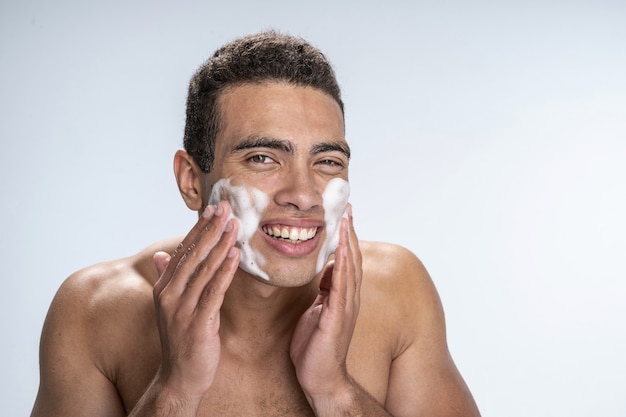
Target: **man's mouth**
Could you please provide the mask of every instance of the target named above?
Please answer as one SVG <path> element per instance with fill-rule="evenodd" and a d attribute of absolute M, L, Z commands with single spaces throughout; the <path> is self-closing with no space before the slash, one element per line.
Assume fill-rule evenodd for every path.
<path fill-rule="evenodd" d="M 318 228 L 316 227 L 305 228 L 281 225 L 266 225 L 262 227 L 263 232 L 276 239 L 288 240 L 292 243 L 300 243 L 314 238 L 317 232 Z"/>

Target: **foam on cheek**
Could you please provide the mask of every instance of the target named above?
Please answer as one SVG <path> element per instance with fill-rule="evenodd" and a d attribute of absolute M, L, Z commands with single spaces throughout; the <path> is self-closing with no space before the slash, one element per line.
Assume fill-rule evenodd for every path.
<path fill-rule="evenodd" d="M 339 178 L 335 178 L 329 181 L 323 194 L 323 204 L 325 215 L 325 221 L 326 239 L 319 253 L 316 268 L 316 273 L 321 272 L 328 258 L 336 249 L 339 242 L 340 226 L 342 216 L 347 218 L 346 207 L 348 202 L 350 191 L 348 182 Z"/>
<path fill-rule="evenodd" d="M 235 218 L 239 223 L 239 228 L 236 246 L 239 248 L 241 253 L 239 267 L 249 273 L 269 281 L 269 276 L 262 268 L 265 263 L 265 259 L 259 253 L 254 251 L 251 246 L 249 241 L 257 230 L 263 211 L 268 204 L 269 198 L 265 193 L 253 187 L 248 188 L 241 186 L 232 186 L 229 179 L 221 179 L 213 186 L 211 195 L 209 199 L 209 204 L 216 205 L 222 200 L 228 201 L 232 207 L 231 218 Z"/>

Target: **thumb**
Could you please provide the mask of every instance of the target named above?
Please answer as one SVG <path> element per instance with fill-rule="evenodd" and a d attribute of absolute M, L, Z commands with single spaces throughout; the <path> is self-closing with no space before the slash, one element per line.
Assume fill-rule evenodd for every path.
<path fill-rule="evenodd" d="M 153 260 L 156 267 L 158 276 L 160 277 L 163 273 L 167 267 L 171 258 L 171 256 L 165 252 L 159 251 L 160 252 L 156 252 L 153 256 Z"/>

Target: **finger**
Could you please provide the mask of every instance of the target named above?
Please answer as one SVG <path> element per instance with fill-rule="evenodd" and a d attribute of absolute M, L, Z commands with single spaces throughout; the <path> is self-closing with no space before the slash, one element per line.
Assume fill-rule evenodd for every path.
<path fill-rule="evenodd" d="M 348 218 L 342 218 L 340 228 L 340 240 L 336 254 L 337 261 L 333 278 L 333 282 L 335 290 L 334 308 L 339 309 L 346 314 L 353 316 L 358 314 L 360 303 L 360 287 L 362 274 L 361 267 L 361 254 L 352 221 L 351 205 L 347 209 Z"/>
<path fill-rule="evenodd" d="M 357 285 L 356 280 L 357 282 L 354 259 L 355 256 L 353 247 L 355 243 L 352 239 L 352 230 L 350 226 L 350 213 L 348 209 L 348 219 L 344 219 L 343 229 L 346 244 L 345 261 L 346 263 L 345 268 L 346 279 L 345 277 L 346 285 L 345 291 L 346 295 L 346 303 L 348 307 L 354 305 Z"/>
<path fill-rule="evenodd" d="M 207 274 L 198 275 L 193 273 L 211 252 L 214 247 L 222 240 L 227 240 L 223 245 L 234 246 L 236 235 L 224 232 L 230 212 L 230 206 L 222 201 L 216 208 L 209 219 L 199 221 L 182 243 L 182 249 L 178 250 L 172 257 L 163 276 L 163 282 L 158 284 L 162 287 L 160 298 L 166 291 L 175 303 L 190 283 L 190 279 L 195 279 L 200 276 L 206 279 L 211 279 Z M 220 252 L 222 259 L 211 258 L 215 262 L 221 263 L 227 252 L 224 250 Z M 197 300 L 199 292 L 195 295 Z M 203 282 L 202 286 L 207 285 Z"/>
<path fill-rule="evenodd" d="M 220 238 L 210 250 L 204 258 L 200 259 L 188 278 L 184 291 L 188 296 L 199 295 L 203 288 L 212 280 L 215 273 L 220 269 L 221 265 L 231 253 L 229 252 L 235 245 L 238 232 L 239 224 L 237 220 L 233 218 L 228 221 L 225 226 L 222 234 Z"/>
<path fill-rule="evenodd" d="M 188 260 L 189 264 L 181 268 L 178 272 L 183 276 L 188 276 L 181 294 L 181 298 L 180 302 L 182 306 L 186 306 L 190 309 L 195 309 L 200 302 L 204 292 L 211 291 L 221 287 L 221 282 L 225 279 L 230 280 L 236 271 L 238 264 L 233 264 L 233 257 L 238 257 L 238 251 L 231 251 L 234 247 L 238 231 L 238 223 L 235 219 L 231 219 L 226 223 L 223 233 L 220 238 L 207 254 L 197 262 L 192 259 Z M 230 275 L 225 277 L 224 274 Z"/>
<path fill-rule="evenodd" d="M 211 219 L 216 209 L 217 208 L 211 205 L 206 207 L 199 219 L 175 250 L 171 256 L 165 271 L 160 271 L 160 279 L 155 283 L 154 290 L 155 295 L 160 294 L 173 276 L 172 272 L 176 267 L 181 258 L 197 238 L 200 233 Z"/>
<path fill-rule="evenodd" d="M 347 220 L 343 218 L 340 221 L 340 233 L 339 242 L 335 252 L 335 261 L 333 270 L 329 296 L 328 297 L 328 305 L 331 310 L 340 311 L 344 310 L 348 299 L 347 294 L 348 262 L 348 252 Z"/>
<path fill-rule="evenodd" d="M 212 205 L 208 205 L 204 210 L 196 223 L 188 233 L 183 240 L 178 246 L 173 253 L 172 256 L 176 261 L 181 258 L 184 254 L 186 250 L 197 238 L 202 232 L 205 228 L 208 223 L 213 219 L 215 214 L 218 209 L 218 206 Z"/>
<path fill-rule="evenodd" d="M 359 242 L 354 227 L 354 221 L 352 211 L 352 205 L 348 203 L 347 210 L 349 222 L 349 233 L 350 255 L 352 262 L 354 273 L 355 283 L 355 294 L 358 298 L 360 291 L 362 280 L 362 254 L 360 250 Z"/>
<path fill-rule="evenodd" d="M 219 330 L 219 312 L 222 306 L 225 295 L 233 279 L 238 267 L 240 258 L 240 249 L 231 246 L 225 258 L 211 280 L 204 289 L 200 297 L 196 306 L 196 310 L 197 314 L 204 316 L 210 319 L 212 323 L 216 324 L 215 330 Z"/>

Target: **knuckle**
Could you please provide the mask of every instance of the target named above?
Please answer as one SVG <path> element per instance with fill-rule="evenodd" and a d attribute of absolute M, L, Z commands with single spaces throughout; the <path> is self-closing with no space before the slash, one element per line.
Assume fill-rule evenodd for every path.
<path fill-rule="evenodd" d="M 203 296 L 206 298 L 213 298 L 217 295 L 221 295 L 222 291 L 221 290 L 218 286 L 210 284 L 205 289 Z"/>
<path fill-rule="evenodd" d="M 209 265 L 207 261 L 203 261 L 198 264 L 195 270 L 193 275 L 196 277 L 199 276 L 206 274 L 209 269 Z"/>
<path fill-rule="evenodd" d="M 181 322 L 183 324 L 187 323 L 189 314 L 188 313 L 188 312 L 183 309 L 176 309 L 172 315 L 172 319 L 174 323 L 177 323 L 177 327 L 187 327 L 185 326 L 181 326 Z"/>
<path fill-rule="evenodd" d="M 185 287 L 187 289 L 194 287 L 197 282 L 198 282 L 199 278 L 205 276 L 209 270 L 209 268 L 206 262 L 200 262 L 196 267 L 191 275 L 188 280 Z"/>
<path fill-rule="evenodd" d="M 223 290 L 217 286 L 210 282 L 205 288 L 200 298 L 199 303 L 204 306 L 223 296 Z"/>
<path fill-rule="evenodd" d="M 157 305 L 163 309 L 163 308 L 167 308 L 172 302 L 171 303 L 171 298 L 166 291 L 162 291 L 159 293 L 155 293 L 155 301 Z"/>
<path fill-rule="evenodd" d="M 183 242 L 180 242 L 177 246 L 177 247 L 172 254 L 172 258 L 174 258 L 178 257 L 178 256 L 183 249 L 184 247 Z"/>
<path fill-rule="evenodd" d="M 194 242 L 192 242 L 185 250 L 182 256 L 181 260 L 188 257 L 194 253 L 196 248 L 196 243 Z"/>
<path fill-rule="evenodd" d="M 222 227 L 221 218 L 217 218 L 213 219 L 207 223 L 206 223 L 202 229 L 202 232 L 207 233 L 214 233 L 220 231 Z"/>

